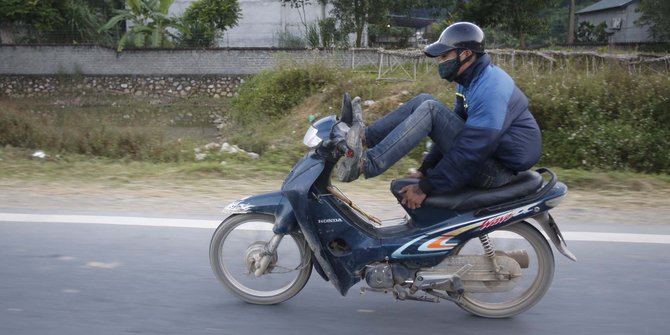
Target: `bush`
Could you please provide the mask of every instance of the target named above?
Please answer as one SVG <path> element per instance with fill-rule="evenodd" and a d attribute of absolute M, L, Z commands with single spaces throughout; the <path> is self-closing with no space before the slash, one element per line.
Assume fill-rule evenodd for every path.
<path fill-rule="evenodd" d="M 665 151 L 670 141 L 670 130 L 667 125 L 670 121 L 670 79 L 666 75 L 652 74 L 643 76 L 629 73 L 626 69 L 610 68 L 603 69 L 595 75 L 585 76 L 572 72 L 556 72 L 550 75 L 540 75 L 528 73 L 515 73 L 517 84 L 524 89 L 529 98 L 531 110 L 539 122 L 544 134 L 544 152 L 542 164 L 570 168 L 629 170 L 644 172 L 670 173 L 670 156 Z"/>
<path fill-rule="evenodd" d="M 337 70 L 321 65 L 310 65 L 305 67 L 285 66 L 275 70 L 266 70 L 254 76 L 240 87 L 239 94 L 233 102 L 233 110 L 231 114 L 233 121 L 243 125 L 255 122 L 270 122 L 288 115 L 293 107 L 307 97 L 318 92 L 318 90 L 329 84 L 334 82 L 337 75 Z"/>
<path fill-rule="evenodd" d="M 0 145 L 9 145 L 17 147 L 35 147 L 44 142 L 40 137 L 33 124 L 28 118 L 22 117 L 18 114 L 7 111 L 2 111 L 0 114 Z"/>

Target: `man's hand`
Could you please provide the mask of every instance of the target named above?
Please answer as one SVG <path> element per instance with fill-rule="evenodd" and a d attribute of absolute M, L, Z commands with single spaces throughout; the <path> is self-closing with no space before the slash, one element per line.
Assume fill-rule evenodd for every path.
<path fill-rule="evenodd" d="M 411 209 L 420 208 L 423 201 L 426 199 L 427 195 L 421 190 L 417 184 L 411 184 L 413 185 L 408 185 L 402 188 L 400 192 L 403 196 L 401 203 Z"/>

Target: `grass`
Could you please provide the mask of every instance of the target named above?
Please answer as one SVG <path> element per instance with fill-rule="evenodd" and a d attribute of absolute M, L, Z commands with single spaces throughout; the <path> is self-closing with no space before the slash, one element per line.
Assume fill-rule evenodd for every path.
<path fill-rule="evenodd" d="M 103 158 L 93 158 L 81 155 L 63 155 L 58 158 L 30 159 L 32 151 L 18 148 L 5 147 L 0 149 L 0 178 L 7 179 L 54 182 L 75 181 L 81 183 L 98 183 L 115 186 L 138 180 L 159 181 L 170 183 L 174 181 L 217 180 L 236 180 L 243 179 L 261 181 L 273 181 L 283 179 L 297 159 L 291 160 L 273 155 L 252 162 L 243 158 L 228 159 L 224 165 L 217 161 L 170 163 L 159 163 L 135 161 L 127 161 Z M 557 174 L 560 180 L 566 183 L 572 190 L 644 192 L 659 189 L 670 189 L 670 176 L 627 172 L 588 171 L 583 170 L 552 168 Z M 402 176 L 404 172 L 414 161 L 404 160 L 396 168 L 377 178 L 383 182 Z"/>

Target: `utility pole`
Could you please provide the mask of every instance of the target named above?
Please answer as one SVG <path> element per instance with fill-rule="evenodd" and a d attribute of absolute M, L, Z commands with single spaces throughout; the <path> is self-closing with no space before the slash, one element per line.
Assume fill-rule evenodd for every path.
<path fill-rule="evenodd" d="M 567 44 L 570 45 L 574 44 L 575 26 L 575 0 L 571 0 L 570 2 L 569 11 L 569 23 L 567 40 Z"/>

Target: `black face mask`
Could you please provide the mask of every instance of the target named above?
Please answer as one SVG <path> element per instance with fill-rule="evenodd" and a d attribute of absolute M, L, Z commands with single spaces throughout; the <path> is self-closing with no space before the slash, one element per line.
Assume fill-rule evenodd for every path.
<path fill-rule="evenodd" d="M 456 79 L 459 70 L 461 66 L 472 58 L 473 54 L 467 57 L 462 62 L 460 59 L 460 55 L 458 55 L 453 59 L 448 60 L 443 62 L 438 65 L 439 74 L 441 78 L 450 81 L 448 82 L 452 82 Z"/>

